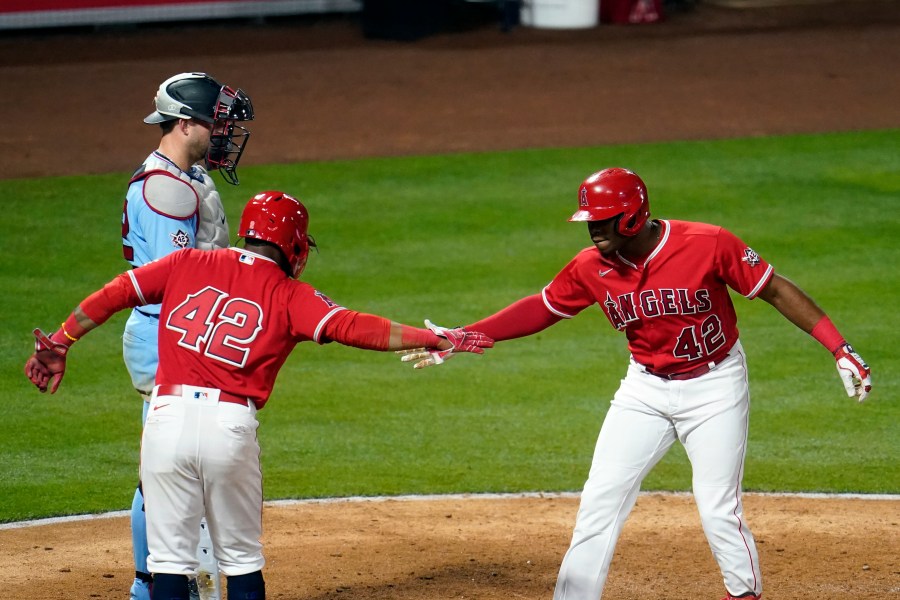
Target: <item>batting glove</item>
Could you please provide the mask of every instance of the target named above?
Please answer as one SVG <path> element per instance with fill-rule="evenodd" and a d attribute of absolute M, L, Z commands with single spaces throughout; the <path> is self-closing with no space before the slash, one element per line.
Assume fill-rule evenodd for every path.
<path fill-rule="evenodd" d="M 452 344 L 451 352 L 470 352 L 478 354 L 484 354 L 484 348 L 492 348 L 494 343 L 493 339 L 480 332 L 469 332 L 461 327 L 451 329 L 435 325 L 430 320 L 425 319 L 424 323 L 434 334 L 447 340 Z"/>
<path fill-rule="evenodd" d="M 415 362 L 413 368 L 418 369 L 442 364 L 458 353 L 465 352 L 484 354 L 484 348 L 491 348 L 494 343 L 493 339 L 479 332 L 469 332 L 461 327 L 451 329 L 435 325 L 430 320 L 426 319 L 425 326 L 438 336 L 449 341 L 453 346 L 449 349 L 442 350 L 431 348 L 420 348 L 397 351 L 401 358 L 402 362 Z"/>
<path fill-rule="evenodd" d="M 51 394 L 55 393 L 63 378 L 66 367 L 66 356 L 69 349 L 66 345 L 54 342 L 41 329 L 37 328 L 33 331 L 35 338 L 35 352 L 27 361 L 25 365 L 25 374 L 34 385 L 43 393 L 49 389 Z"/>
<path fill-rule="evenodd" d="M 863 402 L 871 390 L 871 371 L 866 363 L 853 349 L 849 344 L 845 343 L 834 352 L 836 367 L 849 397 L 857 396 L 858 402 Z"/>
<path fill-rule="evenodd" d="M 418 369 L 441 364 L 455 356 L 453 350 L 439 350 L 424 348 L 410 349 L 397 351 L 396 354 L 401 355 L 401 362 L 411 362 L 416 361 L 412 368 Z"/>

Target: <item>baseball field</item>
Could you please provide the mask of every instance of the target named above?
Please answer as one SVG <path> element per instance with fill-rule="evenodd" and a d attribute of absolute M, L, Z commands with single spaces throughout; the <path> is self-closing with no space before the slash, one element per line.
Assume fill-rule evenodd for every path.
<path fill-rule="evenodd" d="M 633 167 L 648 183 L 654 217 L 714 222 L 729 228 L 817 300 L 873 368 L 874 392 L 864 405 L 847 400 L 828 352 L 762 302 L 736 299 L 742 340 L 750 359 L 752 404 L 744 509 L 759 544 L 767 599 L 900 597 L 900 420 L 895 298 L 900 294 L 894 212 L 900 200 L 900 83 L 893 74 L 900 59 L 900 19 L 892 2 L 860 2 L 737 10 L 702 4 L 659 25 L 564 32 L 520 28 L 504 35 L 489 23 L 409 44 L 363 39 L 349 18 L 308 18 L 275 23 L 23 34 L 0 36 L 0 76 L 17 94 L 0 94 L 10 138 L 0 147 L 0 188 L 11 245 L 0 259 L 2 330 L 0 388 L 0 566 L 7 597 L 122 599 L 132 578 L 127 509 L 137 477 L 141 410 L 121 360 L 122 314 L 78 345 L 59 393 L 42 397 L 21 373 L 35 325 L 53 330 L 83 296 L 123 270 L 118 223 L 128 171 L 155 147 L 157 132 L 141 124 L 158 81 L 178 71 L 205 70 L 248 90 L 258 115 L 236 187 L 219 184 L 233 231 L 245 199 L 262 189 L 282 189 L 305 201 L 319 248 L 303 278 L 347 306 L 417 325 L 426 317 L 446 326 L 471 322 L 539 289 L 589 240 L 582 225 L 567 223 L 581 179 L 606 165 Z M 266 576 L 272 598 L 296 599 L 463 598 L 549 598 L 569 537 L 597 431 L 628 360 L 623 338 L 594 309 L 531 338 L 502 343 L 483 357 L 463 356 L 440 368 L 416 372 L 390 355 L 302 344 L 288 362 L 259 421 L 267 504 L 265 516 Z M 604 598 L 718 599 L 723 588 L 689 494 L 690 468 L 682 450 L 675 447 L 649 477 L 618 547 Z"/>

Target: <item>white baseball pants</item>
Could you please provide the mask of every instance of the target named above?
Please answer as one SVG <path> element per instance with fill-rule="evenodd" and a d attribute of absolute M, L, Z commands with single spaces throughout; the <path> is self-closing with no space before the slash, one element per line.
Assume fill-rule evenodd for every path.
<path fill-rule="evenodd" d="M 762 592 L 762 585 L 755 542 L 744 520 L 741 498 L 741 487 L 748 429 L 749 394 L 745 356 L 739 341 L 726 358 L 707 374 L 688 380 L 665 380 L 647 373 L 632 360 L 601 427 L 589 475 L 583 490 L 571 544 L 562 562 L 553 600 L 597 600 L 601 598 L 615 546 L 627 517 L 636 502 L 641 482 L 677 439 L 685 448 L 693 470 L 693 492 L 707 540 L 723 575 L 726 588 L 732 593 Z"/>
<path fill-rule="evenodd" d="M 141 476 L 144 491 L 149 551 L 148 566 L 151 573 L 195 575 L 198 568 L 197 551 L 201 519 L 205 512 L 209 532 L 221 572 L 228 576 L 242 575 L 263 569 L 264 561 L 261 542 L 263 494 L 255 406 L 218 401 L 219 390 L 182 385 L 181 396 L 158 396 L 154 390 L 143 432 L 141 452 Z"/>

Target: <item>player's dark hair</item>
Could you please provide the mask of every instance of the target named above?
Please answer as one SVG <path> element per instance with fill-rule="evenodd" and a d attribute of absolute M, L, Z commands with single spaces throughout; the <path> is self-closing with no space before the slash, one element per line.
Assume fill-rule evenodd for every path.
<path fill-rule="evenodd" d="M 277 263 L 288 276 L 292 278 L 293 274 L 289 262 L 283 251 L 275 244 L 267 241 L 254 238 L 244 238 L 244 246 L 247 247 L 254 248 L 268 247 L 277 251 Z"/>
<path fill-rule="evenodd" d="M 163 135 L 167 134 L 173 131 L 179 119 L 173 119 L 159 123 L 159 126 L 161 130 Z"/>

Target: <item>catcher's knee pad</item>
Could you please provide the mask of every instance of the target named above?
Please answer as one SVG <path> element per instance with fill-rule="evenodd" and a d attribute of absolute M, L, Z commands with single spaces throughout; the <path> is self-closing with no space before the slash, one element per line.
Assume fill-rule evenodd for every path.
<path fill-rule="evenodd" d="M 151 596 L 152 600 L 189 600 L 189 584 L 187 575 L 158 573 L 153 575 L 153 582 L 151 590 Z"/>
<path fill-rule="evenodd" d="M 229 600 L 265 600 L 265 586 L 261 570 L 243 575 L 235 576 L 229 576 L 227 579 L 227 596 Z"/>

